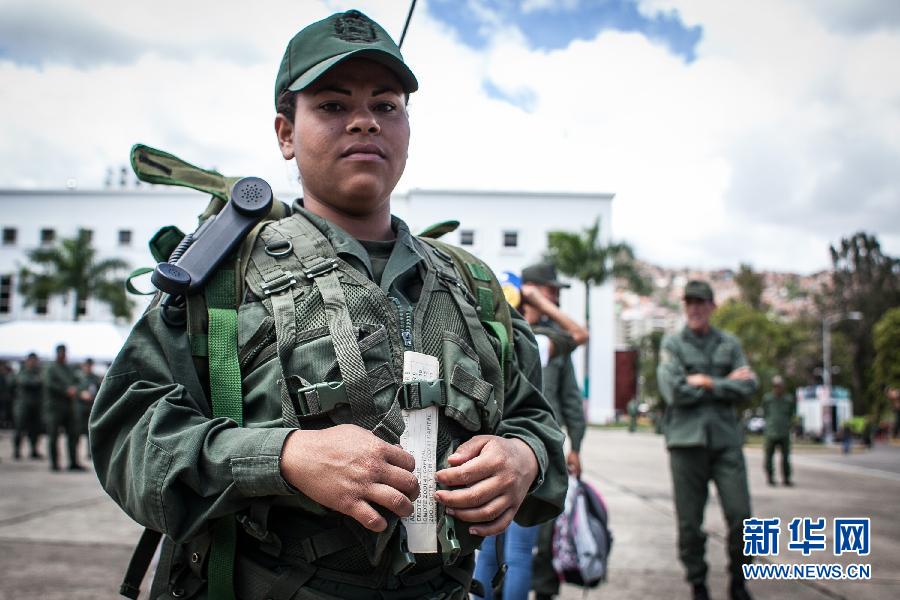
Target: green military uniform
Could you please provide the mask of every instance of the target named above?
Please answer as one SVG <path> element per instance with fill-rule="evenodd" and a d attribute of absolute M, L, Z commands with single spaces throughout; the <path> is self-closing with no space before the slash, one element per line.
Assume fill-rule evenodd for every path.
<path fill-rule="evenodd" d="M 76 416 L 80 434 L 87 436 L 89 432 L 89 419 L 96 395 L 102 382 L 102 378 L 92 372 L 85 373 L 83 369 L 79 369 L 77 374 L 78 384 L 76 398 Z M 88 458 L 91 458 L 90 451 L 90 446 L 88 442 Z"/>
<path fill-rule="evenodd" d="M 41 416 L 43 397 L 43 375 L 40 365 L 36 364 L 34 368 L 27 368 L 24 364 L 14 379 L 15 383 L 14 418 L 16 428 L 14 442 L 14 452 L 16 457 L 20 457 L 20 448 L 23 438 L 27 437 L 30 445 L 32 459 L 40 456 L 37 449 L 38 440 L 43 427 Z"/>
<path fill-rule="evenodd" d="M 69 394 L 69 389 L 77 386 L 76 374 L 70 365 L 54 361 L 45 366 L 43 379 L 44 389 L 44 412 L 47 428 L 51 469 L 59 469 L 58 440 L 60 429 L 64 430 L 66 436 L 69 462 L 69 468 L 78 468 L 77 448 L 80 431 L 75 398 Z"/>
<path fill-rule="evenodd" d="M 167 535 L 151 597 L 160 598 L 177 591 L 186 597 L 204 598 L 210 526 L 216 519 L 238 517 L 235 587 L 239 598 L 262 598 L 279 590 L 278 598 L 463 598 L 468 588 L 476 540 L 468 538 L 467 527 L 455 528 L 464 549 L 454 564 L 442 564 L 442 555 L 418 555 L 410 571 L 397 572 L 402 529 L 391 516 L 386 534 L 369 534 L 351 519 L 308 500 L 283 480 L 278 462 L 284 441 L 294 427 L 321 428 L 356 420 L 356 405 L 340 397 L 331 408 L 320 382 L 343 382 L 346 389 L 357 374 L 346 372 L 341 360 L 349 347 L 358 346 L 369 381 L 362 393 L 387 416 L 371 430 L 380 432 L 407 388 L 400 385 L 404 349 L 441 356 L 442 392 L 436 397 L 411 394 L 412 401 L 443 406 L 439 428 L 438 462 L 459 442 L 479 432 L 522 439 L 534 450 L 540 472 L 515 519 L 526 526 L 552 518 L 560 511 L 566 486 L 562 436 L 541 393 L 538 351 L 526 322 L 514 313 L 509 373 L 502 398 L 494 398 L 485 379 L 491 366 L 470 346 L 468 325 L 473 322 L 486 337 L 473 309 L 456 309 L 465 285 L 448 273 L 448 260 L 410 233 L 403 221 L 392 219 L 396 241 L 391 245 L 361 243 L 336 226 L 304 209 L 298 200 L 293 215 L 263 229 L 253 249 L 238 318 L 238 348 L 244 427 L 227 418 L 211 418 L 208 396 L 192 360 L 191 341 L 184 327 L 167 325 L 178 320 L 157 303 L 139 320 L 104 380 L 91 416 L 91 441 L 96 470 L 104 488 L 134 520 Z M 292 246 L 298 257 L 311 247 L 323 255 L 335 254 L 336 262 L 305 277 L 295 258 L 273 252 Z M 329 334 L 342 318 L 342 306 L 351 312 L 357 342 L 338 339 Z M 286 281 L 281 265 L 299 275 L 288 286 L 266 295 L 268 280 Z M 278 381 L 297 381 L 285 406 Z M 283 293 L 295 304 L 284 324 Z"/>
<path fill-rule="evenodd" d="M 633 398 L 627 403 L 627 410 L 629 418 L 629 432 L 635 432 L 637 427 L 638 407 L 639 405 L 637 399 Z"/>
<path fill-rule="evenodd" d="M 762 403 L 765 420 L 765 468 L 769 482 L 774 482 L 774 469 L 773 460 L 776 447 L 780 449 L 782 458 L 781 462 L 782 478 L 787 485 L 791 482 L 791 466 L 790 461 L 791 439 L 790 435 L 792 422 L 796 412 L 796 400 L 793 395 L 786 393 L 778 395 L 773 392 L 768 392 L 764 397 Z"/>
<path fill-rule="evenodd" d="M 679 333 L 663 339 L 658 376 L 660 390 L 667 404 L 664 427 L 669 454 L 678 524 L 678 541 L 680 557 L 686 568 L 688 581 L 695 584 L 705 582 L 707 566 L 704 556 L 706 536 L 701 527 L 708 495 L 708 482 L 715 482 L 729 529 L 728 548 L 732 576 L 741 577 L 741 564 L 746 560 L 742 552 L 743 519 L 750 517 L 751 511 L 745 463 L 742 451 L 743 435 L 735 404 L 747 399 L 756 389 L 756 380 L 729 380 L 726 375 L 748 363 L 736 337 L 712 328 L 702 337 L 686 327 Z M 687 384 L 686 377 L 693 374 L 705 374 L 713 377 L 714 385 L 712 391 Z"/>
<path fill-rule="evenodd" d="M 572 450 L 579 454 L 586 429 L 583 398 L 579 388 L 570 353 L 552 357 L 543 371 L 543 391 L 558 423 L 565 428 Z M 540 525 L 537 542 L 537 550 L 533 562 L 532 587 L 537 595 L 553 596 L 559 593 L 559 579 L 552 565 L 552 540 L 554 521 L 549 521 Z M 541 328 L 535 328 L 535 333 L 541 333 Z"/>

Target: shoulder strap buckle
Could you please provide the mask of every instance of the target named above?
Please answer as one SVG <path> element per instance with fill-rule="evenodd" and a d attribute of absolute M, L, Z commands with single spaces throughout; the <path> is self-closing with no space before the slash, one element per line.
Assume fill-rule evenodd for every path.
<path fill-rule="evenodd" d="M 282 271 L 277 277 L 270 281 L 264 281 L 261 285 L 264 294 L 268 296 L 279 293 L 290 288 L 297 283 L 296 279 L 291 271 Z"/>
<path fill-rule="evenodd" d="M 337 261 L 335 258 L 328 259 L 317 257 L 319 261 L 308 266 L 304 265 L 304 273 L 308 279 L 313 279 L 331 272 L 339 267 Z"/>

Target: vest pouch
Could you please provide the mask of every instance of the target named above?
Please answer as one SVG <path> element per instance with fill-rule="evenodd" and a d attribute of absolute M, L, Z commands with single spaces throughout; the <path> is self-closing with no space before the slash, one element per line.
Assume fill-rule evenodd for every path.
<path fill-rule="evenodd" d="M 492 431 L 500 417 L 493 386 L 481 378 L 482 373 L 477 354 L 462 338 L 448 330 L 442 336 L 442 362 L 447 400 L 445 414 L 457 422 L 467 430 L 472 432 L 485 431 Z"/>
<path fill-rule="evenodd" d="M 290 362 L 286 373 L 289 378 L 295 377 L 312 385 L 328 383 L 337 384 L 342 381 L 341 375 L 333 340 L 326 326 L 297 334 L 298 344 L 291 353 Z M 396 382 L 390 365 L 392 358 L 387 331 L 383 325 L 359 324 L 353 328 L 356 335 L 356 340 L 369 378 L 370 388 L 377 409 L 382 412 L 387 412 L 391 407 L 395 394 Z M 338 422 L 349 422 L 349 406 L 342 403 L 337 408 L 336 412 L 342 415 Z"/>

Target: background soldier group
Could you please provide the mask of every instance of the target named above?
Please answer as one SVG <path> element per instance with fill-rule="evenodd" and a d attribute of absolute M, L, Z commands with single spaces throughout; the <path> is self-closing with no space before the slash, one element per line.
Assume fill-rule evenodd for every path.
<path fill-rule="evenodd" d="M 43 366 L 34 352 L 26 357 L 17 373 L 8 372 L 4 378 L 5 393 L 13 398 L 12 413 L 15 432 L 13 439 L 13 457 L 17 460 L 22 459 L 22 445 L 27 439 L 31 459 L 44 459 L 39 449 L 40 436 L 46 432 L 48 437 L 50 468 L 54 471 L 61 471 L 58 448 L 60 433 L 65 433 L 68 455 L 68 471 L 85 471 L 78 459 L 78 448 L 81 437 L 87 433 L 87 425 L 91 407 L 101 380 L 93 371 L 93 362 L 89 357 L 76 369 L 66 361 L 66 346 L 60 344 L 56 349 L 56 360 Z"/>

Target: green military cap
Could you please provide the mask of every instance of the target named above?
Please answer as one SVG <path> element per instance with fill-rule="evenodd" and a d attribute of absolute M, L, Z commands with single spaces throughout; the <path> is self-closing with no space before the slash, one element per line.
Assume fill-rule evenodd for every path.
<path fill-rule="evenodd" d="M 712 289 L 706 281 L 698 280 L 691 280 L 686 284 L 683 297 L 685 300 L 690 298 L 703 300 L 713 302 L 714 301 L 714 297 Z"/>
<path fill-rule="evenodd" d="M 525 267 L 522 272 L 522 282 L 559 288 L 569 288 L 570 284 L 565 283 L 557 279 L 557 269 L 552 263 L 544 262 Z"/>
<path fill-rule="evenodd" d="M 366 58 L 380 63 L 393 71 L 402 84 L 406 93 L 412 93 L 418 89 L 418 83 L 413 73 L 405 63 L 399 48 L 385 30 L 377 23 L 357 10 L 338 13 L 305 27 L 292 38 L 286 49 L 276 78 L 275 91 L 276 104 L 280 94 L 286 91 L 301 91 L 333 67 L 350 58 Z"/>

